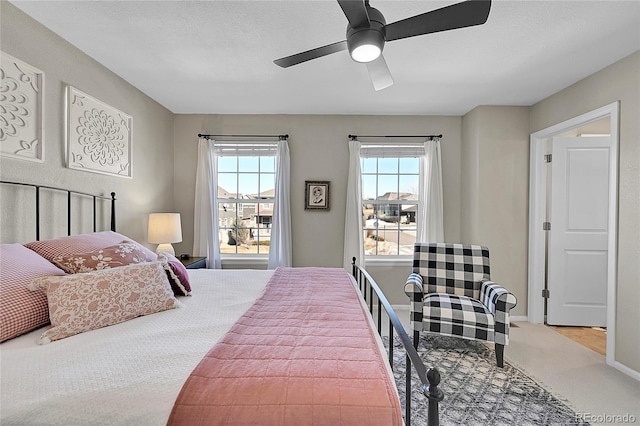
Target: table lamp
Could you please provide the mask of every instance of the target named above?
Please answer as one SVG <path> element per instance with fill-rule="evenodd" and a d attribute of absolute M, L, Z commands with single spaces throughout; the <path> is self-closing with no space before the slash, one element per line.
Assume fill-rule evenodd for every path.
<path fill-rule="evenodd" d="M 155 253 L 166 252 L 176 255 L 171 243 L 182 242 L 181 222 L 179 213 L 149 213 L 148 230 L 148 242 L 154 244 L 159 244 Z"/>

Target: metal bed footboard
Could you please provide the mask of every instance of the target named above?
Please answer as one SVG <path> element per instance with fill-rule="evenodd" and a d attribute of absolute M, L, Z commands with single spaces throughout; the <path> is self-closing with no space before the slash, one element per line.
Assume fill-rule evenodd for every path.
<path fill-rule="evenodd" d="M 388 356 L 390 365 L 393 371 L 393 351 L 394 329 L 400 339 L 406 352 L 406 382 L 405 405 L 405 425 L 411 426 L 411 365 L 415 369 L 422 384 L 422 392 L 428 400 L 428 426 L 439 426 L 439 420 L 438 403 L 444 399 L 444 394 L 438 387 L 441 378 L 437 368 L 426 368 L 419 356 L 416 349 L 392 307 L 375 281 L 366 270 L 356 265 L 356 258 L 352 257 L 352 274 L 358 285 L 364 300 L 368 303 L 370 314 L 374 317 L 374 299 L 377 307 L 377 333 L 382 336 L 382 307 L 386 312 L 389 322 L 389 349 Z"/>
<path fill-rule="evenodd" d="M 92 211 L 93 221 L 93 231 L 97 232 L 97 204 L 98 200 L 103 200 L 110 201 L 110 230 L 116 232 L 116 210 L 115 206 L 116 196 L 115 192 L 110 192 L 110 197 L 102 195 L 98 195 L 72 190 L 57 187 L 27 183 L 0 180 L 0 184 L 14 185 L 21 186 L 31 187 L 35 189 L 35 232 L 36 240 L 40 241 L 40 220 L 41 216 L 40 203 L 40 195 L 41 189 L 64 192 L 67 192 L 67 235 L 71 235 L 72 221 L 72 196 L 77 195 L 75 196 L 91 197 L 93 201 L 93 207 Z"/>

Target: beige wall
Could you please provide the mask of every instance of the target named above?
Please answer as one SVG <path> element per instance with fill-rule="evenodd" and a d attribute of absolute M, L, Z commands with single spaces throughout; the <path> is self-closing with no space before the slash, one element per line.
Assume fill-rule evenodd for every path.
<path fill-rule="evenodd" d="M 173 160 L 171 155 L 173 147 L 173 114 L 73 46 L 26 15 L 8 2 L 2 1 L 0 5 L 0 34 L 3 51 L 32 65 L 45 73 L 45 107 L 44 140 L 45 162 L 41 163 L 5 158 L 0 159 L 0 175 L 3 180 L 13 180 L 57 186 L 94 193 L 109 193 L 115 190 L 118 200 L 118 231 L 142 242 L 146 242 L 146 225 L 148 212 L 172 210 L 173 204 Z M 97 174 L 68 169 L 65 165 L 64 116 L 64 93 L 67 83 L 133 116 L 133 130 L 132 179 Z M 3 188 L 2 217 L 7 217 L 11 211 L 25 211 L 31 208 L 28 200 L 18 199 L 21 204 L 16 205 Z M 14 233 L 3 225 L 2 242 L 24 242 L 35 237 L 33 233 Z M 57 209 L 66 209 L 66 204 L 55 203 L 45 207 L 45 218 L 63 215 Z M 58 232 L 66 233 L 66 222 L 61 230 L 47 229 L 45 220 L 43 232 L 45 237 L 59 236 Z"/>
<path fill-rule="evenodd" d="M 146 242 L 146 225 L 148 212 L 175 211 L 182 213 L 184 242 L 176 245 L 177 253 L 191 252 L 193 241 L 193 211 L 197 133 L 290 134 L 293 261 L 295 266 L 341 266 L 348 157 L 347 134 L 410 134 L 443 133 L 442 147 L 446 241 L 487 244 L 492 254 L 492 277 L 512 290 L 519 299 L 514 315 L 526 315 L 528 164 L 528 134 L 616 101 L 621 102 L 617 312 L 616 361 L 640 372 L 640 170 L 639 96 L 640 53 L 636 53 L 546 99 L 531 107 L 479 107 L 462 117 L 438 116 L 228 115 L 174 115 L 95 61 L 3 0 L 0 4 L 2 50 L 45 72 L 45 162 L 41 164 L 5 158 L 0 159 L 1 179 L 45 183 L 93 192 L 117 192 L 119 201 L 118 230 L 141 242 Z M 133 116 L 133 180 L 65 169 L 64 136 L 64 86 L 70 84 Z M 377 264 L 368 267 L 394 304 L 407 303 L 401 288 L 411 265 Z M 326 212 L 304 210 L 303 181 L 311 179 L 331 180 L 331 210 Z M 3 223 L 9 212 L 29 210 L 28 202 L 8 203 L 2 197 L 1 210 Z M 12 237 L 5 232 L 0 238 L 4 242 L 23 241 Z"/>
<path fill-rule="evenodd" d="M 176 115 L 174 128 L 175 134 L 174 158 L 175 182 L 174 196 L 176 209 L 182 213 L 184 242 L 175 247 L 180 252 L 191 252 L 193 241 L 193 211 L 196 161 L 198 133 L 218 134 L 288 134 L 291 159 L 291 201 L 294 266 L 321 266 L 342 267 L 346 189 L 348 166 L 348 134 L 443 134 L 442 145 L 443 178 L 445 211 L 458 212 L 460 208 L 460 170 L 461 118 L 444 116 L 358 116 L 336 115 Z M 406 303 L 407 299 L 402 290 L 405 279 L 412 267 L 409 262 L 402 266 L 379 266 L 372 269 L 372 274 L 388 292 L 388 296 L 392 303 Z M 330 211 L 304 211 L 304 184 L 305 180 L 330 180 Z M 452 214 L 445 217 L 445 235 L 454 240 L 459 238 L 459 214 Z"/>
<path fill-rule="evenodd" d="M 640 51 L 629 56 L 534 105 L 531 109 L 530 120 L 530 132 L 538 131 L 617 101 L 620 101 L 619 182 L 618 207 L 618 249 L 616 311 L 616 337 L 615 360 L 636 371 L 640 371 L 640 126 Z"/>
<path fill-rule="evenodd" d="M 529 107 L 480 106 L 464 116 L 462 122 L 462 146 L 461 161 L 462 167 L 461 238 L 459 242 L 483 245 L 489 248 L 491 261 L 491 278 L 514 293 L 518 301 L 517 306 L 512 311 L 512 315 L 523 316 L 527 314 L 527 276 L 529 149 Z"/>
<path fill-rule="evenodd" d="M 480 179 L 480 153 L 481 139 L 480 108 L 475 108 L 464 116 L 462 120 L 462 143 L 463 149 L 461 152 L 461 209 L 459 213 L 461 218 L 461 239 L 468 241 L 480 241 L 480 236 L 478 235 L 479 229 L 474 214 L 479 211 L 480 195 L 477 190 Z"/>

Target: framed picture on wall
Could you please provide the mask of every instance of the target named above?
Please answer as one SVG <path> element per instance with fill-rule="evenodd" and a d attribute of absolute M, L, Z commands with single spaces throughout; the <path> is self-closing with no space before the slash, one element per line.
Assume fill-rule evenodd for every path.
<path fill-rule="evenodd" d="M 329 210 L 329 189 L 330 181 L 305 181 L 305 210 L 316 209 Z"/>

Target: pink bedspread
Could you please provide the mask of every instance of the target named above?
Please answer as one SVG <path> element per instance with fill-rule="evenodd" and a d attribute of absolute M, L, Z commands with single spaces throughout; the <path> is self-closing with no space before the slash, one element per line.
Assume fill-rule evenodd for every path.
<path fill-rule="evenodd" d="M 279 268 L 268 283 L 265 292 L 197 366 L 185 383 L 177 399 L 168 422 L 173 425 L 215 425 L 226 424 L 292 425 L 402 425 L 401 410 L 393 382 L 369 321 L 349 276 L 342 268 Z"/>

